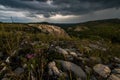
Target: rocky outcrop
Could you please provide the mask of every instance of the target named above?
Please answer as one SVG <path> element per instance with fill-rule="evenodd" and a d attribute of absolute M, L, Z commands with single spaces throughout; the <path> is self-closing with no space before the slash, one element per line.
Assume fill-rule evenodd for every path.
<path fill-rule="evenodd" d="M 57 37 L 61 37 L 59 36 L 65 37 L 69 37 L 67 33 L 61 28 L 57 26 L 44 24 L 29 24 L 29 26 L 36 27 L 37 28 L 42 32 L 48 34 L 55 35 Z"/>

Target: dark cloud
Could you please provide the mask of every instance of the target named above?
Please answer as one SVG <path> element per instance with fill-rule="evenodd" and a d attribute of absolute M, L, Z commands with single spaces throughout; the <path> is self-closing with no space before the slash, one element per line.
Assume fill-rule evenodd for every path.
<path fill-rule="evenodd" d="M 108 0 L 110 1 L 106 0 L 53 0 L 53 4 L 52 2 L 51 5 L 47 5 L 46 2 L 48 0 L 0 0 L 0 4 L 6 6 L 14 8 L 22 9 L 31 11 L 32 13 L 39 14 L 44 14 L 45 17 L 50 17 L 48 16 L 53 15 L 59 13 L 63 15 L 69 15 L 67 14 L 76 15 L 84 14 L 98 10 L 100 10 L 108 8 L 119 8 L 120 6 L 120 0 Z"/>
<path fill-rule="evenodd" d="M 47 18 L 48 18 L 54 15 L 59 14 L 64 15 L 62 16 L 69 15 L 82 15 L 94 13 L 96 11 L 98 11 L 108 9 L 114 8 L 119 9 L 120 7 L 120 0 L 48 0 L 50 1 L 46 0 L 0 0 L 0 5 L 2 5 L 9 8 L 9 10 L 13 10 L 17 12 L 18 11 L 27 11 L 30 13 L 25 13 L 26 17 L 36 17 L 37 14 L 40 14 Z M 0 10 L 5 11 L 4 9 L 0 9 Z"/>

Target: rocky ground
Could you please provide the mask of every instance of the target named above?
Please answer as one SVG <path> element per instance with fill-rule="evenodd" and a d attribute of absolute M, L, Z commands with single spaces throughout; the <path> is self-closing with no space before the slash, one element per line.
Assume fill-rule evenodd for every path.
<path fill-rule="evenodd" d="M 76 38 L 76 42 L 74 39 L 68 40 L 59 39 L 58 37 L 60 36 L 64 37 L 68 37 L 70 38 L 68 34 L 62 29 L 61 28 L 50 25 L 38 25 L 29 24 L 29 27 L 33 27 L 32 28 L 33 33 L 30 33 L 27 36 L 25 31 L 20 31 L 18 32 L 14 31 L 14 37 L 17 37 L 17 39 L 13 40 L 13 35 L 11 39 L 7 36 L 8 41 L 4 36 L 1 41 L 3 45 L 0 45 L 1 46 L 5 48 L 0 48 L 0 80 L 120 80 L 120 58 L 117 57 L 119 56 L 112 56 L 111 54 L 107 54 L 110 52 L 110 48 L 104 40 L 93 41 L 85 40 L 79 40 L 79 42 Z M 30 35 L 32 34 L 34 33 L 35 34 L 32 36 L 36 36 L 39 32 L 41 32 L 47 35 L 55 35 L 53 36 L 58 38 L 49 42 L 49 38 L 51 38 L 51 36 L 48 38 L 44 37 L 42 33 L 42 35 L 39 40 L 39 36 L 33 40 Z M 17 43 L 19 36 L 15 35 L 19 33 L 22 33 L 22 38 L 20 38 L 19 43 Z M 38 30 L 39 28 L 38 33 L 35 33 L 36 27 L 37 26 Z M 6 49 L 5 45 L 8 44 Z M 10 49 L 13 48 L 15 49 Z"/>
<path fill-rule="evenodd" d="M 26 78 L 26 79 L 31 80 L 42 80 L 40 79 L 49 80 L 89 80 L 120 80 L 120 59 L 116 57 L 112 58 L 111 59 L 110 63 L 104 64 L 104 60 L 103 62 L 102 59 L 98 57 L 89 57 L 84 54 L 80 52 L 75 48 L 71 48 L 74 46 L 72 46 L 68 48 L 62 48 L 62 46 L 55 44 L 55 42 L 50 43 L 52 44 L 42 44 L 41 42 L 37 42 L 29 43 L 26 41 L 25 43 L 24 40 L 22 44 L 21 42 L 21 48 L 20 46 L 19 50 L 15 50 L 13 54 L 10 56 L 3 54 L 5 53 L 0 52 L 0 60 L 1 58 L 0 64 L 1 62 L 0 69 L 0 76 L 1 80 L 22 80 Z M 36 44 L 47 45 L 49 46 L 48 49 L 44 50 L 39 49 L 38 53 L 25 53 L 24 50 L 25 47 L 29 46 L 29 49 L 32 49 L 33 45 L 35 45 Z M 98 46 L 96 45 L 90 44 L 90 47 L 98 49 Z M 99 48 L 100 49 L 104 51 L 107 48 L 101 48 L 99 47 Z M 59 42 L 62 43 L 66 43 L 64 42 Z M 42 56 L 44 53 L 44 57 Z M 26 77 L 30 76 L 29 77 L 29 78 Z M 42 68 L 43 67 L 45 68 Z"/>

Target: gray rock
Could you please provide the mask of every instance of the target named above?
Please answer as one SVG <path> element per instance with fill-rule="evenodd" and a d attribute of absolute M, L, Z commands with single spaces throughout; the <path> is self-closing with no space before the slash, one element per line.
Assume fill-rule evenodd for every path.
<path fill-rule="evenodd" d="M 72 72 L 77 76 L 79 76 L 77 77 L 83 80 L 85 80 L 87 76 L 86 75 L 85 73 L 80 66 L 77 66 L 76 64 L 66 61 L 60 60 L 56 60 L 56 62 L 60 63 L 64 70 L 71 71 Z"/>
<path fill-rule="evenodd" d="M 114 74 L 110 75 L 110 77 L 106 80 L 120 80 L 120 78 L 115 75 L 116 74 Z"/>
<path fill-rule="evenodd" d="M 74 52 L 71 51 L 68 53 L 74 57 L 77 57 L 77 54 Z"/>
<path fill-rule="evenodd" d="M 23 73 L 24 71 L 24 69 L 20 67 L 19 67 L 15 69 L 14 73 L 17 75 L 19 75 Z"/>
<path fill-rule="evenodd" d="M 64 55 L 68 55 L 68 52 L 64 49 L 61 48 L 57 46 L 56 48 L 59 54 L 60 53 Z"/>
<path fill-rule="evenodd" d="M 101 64 L 98 64 L 93 67 L 94 71 L 100 75 L 101 76 L 105 78 L 108 76 L 109 76 L 109 75 L 111 71 L 109 67 L 105 65 Z"/>

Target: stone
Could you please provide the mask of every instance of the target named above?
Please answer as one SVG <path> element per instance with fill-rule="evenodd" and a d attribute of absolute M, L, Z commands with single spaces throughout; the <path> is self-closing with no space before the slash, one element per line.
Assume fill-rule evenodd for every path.
<path fill-rule="evenodd" d="M 118 63 L 120 63 L 120 58 L 114 57 L 114 61 Z"/>
<path fill-rule="evenodd" d="M 56 48 L 59 54 L 60 53 L 64 55 L 68 55 L 68 52 L 66 50 L 59 47 L 56 47 Z"/>
<path fill-rule="evenodd" d="M 68 53 L 74 57 L 77 57 L 77 54 L 74 52 L 71 51 Z"/>
<path fill-rule="evenodd" d="M 112 73 L 120 74 L 120 68 L 114 68 L 116 69 L 112 70 Z"/>
<path fill-rule="evenodd" d="M 114 74 L 110 75 L 110 77 L 106 80 L 120 80 L 120 78 L 115 75 L 116 74 Z"/>
<path fill-rule="evenodd" d="M 16 75 L 19 75 L 23 73 L 24 71 L 24 69 L 20 67 L 19 67 L 15 69 L 14 72 Z"/>
<path fill-rule="evenodd" d="M 48 65 L 49 71 L 49 75 L 55 75 L 60 76 L 60 72 L 56 66 L 56 63 L 53 61 L 54 62 L 50 62 Z"/>
<path fill-rule="evenodd" d="M 107 66 L 102 64 L 98 64 L 93 67 L 94 71 L 100 75 L 101 76 L 105 78 L 109 76 L 111 72 L 110 68 Z"/>
<path fill-rule="evenodd" d="M 74 73 L 76 76 L 82 80 L 85 80 L 87 76 L 85 72 L 83 71 L 81 67 L 73 63 L 66 61 L 60 60 L 56 60 L 56 62 L 60 63 L 64 70 L 70 71 Z"/>

